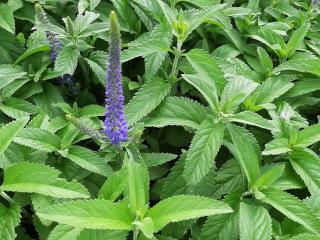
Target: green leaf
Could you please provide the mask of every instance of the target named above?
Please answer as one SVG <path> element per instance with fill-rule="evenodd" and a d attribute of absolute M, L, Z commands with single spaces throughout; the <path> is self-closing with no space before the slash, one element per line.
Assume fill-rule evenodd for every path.
<path fill-rule="evenodd" d="M 314 58 L 300 58 L 296 59 L 290 60 L 281 64 L 277 67 L 274 70 L 275 75 L 276 74 L 283 71 L 295 71 L 303 73 L 308 73 L 320 76 L 320 68 L 319 70 L 320 59 Z"/>
<path fill-rule="evenodd" d="M 43 129 L 29 128 L 28 128 L 21 130 L 19 134 L 14 138 L 14 142 L 36 149 L 41 150 L 47 152 L 51 152 L 59 150 L 61 146 L 61 139 L 57 136 L 50 132 Z"/>
<path fill-rule="evenodd" d="M 266 129 L 270 130 L 274 130 L 275 128 L 272 123 L 272 121 L 265 119 L 258 114 L 254 112 L 250 111 L 244 111 L 239 113 L 231 115 L 231 116 L 227 118 L 232 122 L 236 122 L 250 125 L 255 126 Z"/>
<path fill-rule="evenodd" d="M 294 145 L 296 146 L 303 147 L 307 147 L 319 141 L 320 141 L 320 123 L 316 124 L 315 124 L 308 127 L 299 132 L 298 133 L 297 141 L 296 141 Z"/>
<path fill-rule="evenodd" d="M 161 165 L 168 162 L 173 160 L 177 158 L 177 155 L 169 153 L 141 153 L 142 157 L 147 166 L 150 167 Z"/>
<path fill-rule="evenodd" d="M 223 138 L 225 129 L 223 123 L 218 123 L 214 124 L 212 119 L 207 119 L 202 123 L 200 128 L 196 133 L 189 148 L 184 171 L 183 175 L 189 185 L 194 185 L 200 182 L 203 177 L 207 174 L 213 166 L 214 168 L 215 158 L 219 150 L 222 143 Z"/>
<path fill-rule="evenodd" d="M 205 119 L 207 114 L 204 106 L 193 100 L 187 98 L 177 97 L 168 97 L 146 118 L 144 126 L 149 127 L 156 127 L 160 128 L 166 126 L 185 126 L 190 127 L 194 129 L 199 129 L 201 122 Z"/>
<path fill-rule="evenodd" d="M 29 102 L 22 99 L 9 97 L 6 101 L 1 104 L 0 105 L 0 110 L 8 116 L 9 116 L 12 118 L 19 119 L 25 117 L 26 117 L 32 114 L 36 114 L 38 112 L 38 108 L 33 105 Z"/>
<path fill-rule="evenodd" d="M 200 49 L 194 49 L 192 50 L 186 54 L 186 56 L 188 60 L 193 67 L 199 74 L 200 77 L 203 78 L 203 81 L 210 82 L 210 86 L 215 86 L 215 88 L 213 89 L 209 89 L 212 91 L 216 91 L 218 95 L 221 93 L 226 83 L 226 81 L 224 77 L 224 74 L 217 63 L 216 62 L 214 58 L 205 51 Z"/>
<path fill-rule="evenodd" d="M 272 60 L 268 54 L 263 48 L 259 47 L 258 46 L 257 50 L 259 58 L 264 68 L 265 67 L 267 71 L 268 72 L 272 72 L 273 68 L 273 64 Z"/>
<path fill-rule="evenodd" d="M 42 210 L 37 212 L 37 215 L 42 218 L 60 223 L 76 227 L 91 229 L 98 229 L 131 230 L 132 228 L 133 217 L 130 214 L 129 209 L 122 204 L 113 203 L 106 200 L 102 200 L 97 199 L 93 200 L 86 200 L 70 201 L 65 203 L 54 205 Z"/>
<path fill-rule="evenodd" d="M 271 234 L 272 230 L 271 223 L 271 218 L 266 209 L 261 206 L 256 206 L 247 204 L 243 202 L 240 205 L 240 221 L 239 219 L 240 227 L 240 240 L 255 240 L 257 239 L 262 240 L 271 240 Z"/>
<path fill-rule="evenodd" d="M 160 230 L 170 222 L 174 222 L 197 218 L 206 216 L 210 216 L 218 214 L 229 213 L 233 210 L 226 204 L 222 202 L 204 197 L 196 196 L 188 196 L 180 195 L 182 196 L 171 197 L 161 201 L 154 206 L 148 211 L 147 216 L 153 220 L 155 231 L 156 232 Z"/>
<path fill-rule="evenodd" d="M 11 65 L 0 65 L 0 89 L 1 89 L 13 82 L 17 79 L 19 79 L 26 75 L 26 72 L 25 72 L 19 67 L 18 66 L 14 67 Z"/>
<path fill-rule="evenodd" d="M 135 221 L 134 223 L 137 227 L 148 239 L 152 239 L 153 237 L 154 229 L 154 225 L 152 219 L 150 217 L 146 217 L 141 221 Z"/>
<path fill-rule="evenodd" d="M 235 210 L 234 212 L 228 214 L 224 214 L 208 217 L 201 230 L 200 238 L 198 239 L 205 240 L 209 240 L 213 239 L 218 240 L 239 240 L 239 212 L 237 209 L 239 204 L 240 198 L 240 194 L 236 193 L 227 195 L 223 201 L 233 207 Z"/>
<path fill-rule="evenodd" d="M 0 3 L 0 27 L 1 27 L 6 30 L 13 34 L 15 34 L 15 24 L 13 12 L 11 8 L 6 4 L 2 3 L 1 5 Z"/>
<path fill-rule="evenodd" d="M 66 157 L 81 167 L 90 171 L 104 176 L 108 176 L 112 174 L 112 169 L 103 158 L 98 155 L 98 154 L 91 150 L 83 147 L 77 146 L 73 146 L 68 149 L 68 153 Z"/>
<path fill-rule="evenodd" d="M 57 176 L 61 173 L 57 170 L 48 166 L 36 163 L 22 162 L 11 166 L 5 169 L 4 176 L 4 181 L 0 189 L 4 191 L 22 192 L 44 194 L 42 195 L 51 196 L 57 198 L 88 198 L 89 194 L 87 190 L 80 184 L 74 181 L 73 182 L 69 182 Z"/>
<path fill-rule="evenodd" d="M 112 174 L 114 175 L 109 176 L 105 182 L 102 186 L 99 192 L 99 198 L 107 200 L 114 201 L 119 197 L 124 190 L 127 182 L 127 172 L 122 169 Z"/>
<path fill-rule="evenodd" d="M 255 110 L 260 110 L 262 105 L 273 102 L 273 100 L 279 97 L 285 93 L 291 88 L 295 85 L 291 82 L 291 81 L 290 77 L 286 77 L 280 76 L 282 77 L 273 77 L 269 78 L 258 87 L 251 97 L 250 97 L 246 100 L 245 105 L 249 107 L 252 110 L 257 111 Z"/>
<path fill-rule="evenodd" d="M 300 81 L 296 81 L 294 84 L 294 87 L 289 90 L 286 94 L 287 97 L 294 97 L 299 96 L 312 92 L 320 90 L 320 81 L 319 81 L 316 79 L 304 79 Z"/>
<path fill-rule="evenodd" d="M 320 238 L 319 236 L 313 234 L 307 233 L 301 233 L 303 234 L 299 234 L 294 236 L 289 239 L 291 240 L 319 240 Z"/>
<path fill-rule="evenodd" d="M 82 230 L 82 228 L 78 228 L 66 225 L 57 225 L 50 233 L 48 240 L 78 240 L 78 238 Z"/>
<path fill-rule="evenodd" d="M 262 155 L 277 155 L 285 153 L 292 151 L 289 144 L 289 140 L 286 138 L 278 138 L 269 142 L 265 145 L 265 149 L 262 153 Z"/>
<path fill-rule="evenodd" d="M 90 117 L 88 118 L 95 117 L 104 116 L 105 112 L 105 107 L 98 105 L 90 104 L 92 105 L 87 105 L 80 109 L 79 112 L 79 116 L 82 117 Z"/>
<path fill-rule="evenodd" d="M 309 30 L 310 24 L 305 24 L 303 25 L 292 33 L 291 37 L 287 44 L 288 57 L 290 57 L 293 55 L 303 42 L 304 39 Z"/>
<path fill-rule="evenodd" d="M 19 132 L 25 126 L 29 120 L 29 118 L 22 118 L 24 119 L 17 120 L 3 126 L 0 130 L 0 137 L 1 135 L 0 142 L 0 156 L 5 151 L 13 140 L 14 138 Z"/>
<path fill-rule="evenodd" d="M 127 166 L 128 170 L 128 176 L 127 180 L 129 197 L 130 210 L 138 216 L 143 216 L 145 211 L 146 206 L 145 191 L 144 193 L 143 181 L 141 172 L 141 168 L 139 164 L 133 162 L 133 160 L 129 159 Z"/>
<path fill-rule="evenodd" d="M 77 240 L 107 240 L 105 239 L 112 240 L 126 240 L 127 235 L 127 231 L 111 230 L 102 230 L 88 229 L 84 229 L 81 233 Z"/>
<path fill-rule="evenodd" d="M 16 239 L 17 235 L 15 232 L 15 228 L 19 225 L 20 221 L 20 206 L 17 204 L 13 204 L 8 208 L 1 204 L 0 205 L 0 239 L 3 240 L 12 240 Z"/>
<path fill-rule="evenodd" d="M 155 78 L 154 80 L 146 82 L 139 90 L 127 105 L 125 109 L 126 119 L 129 126 L 131 126 L 136 123 L 151 112 L 153 110 L 160 104 L 169 92 L 171 88 L 171 84 L 168 83 L 159 78 Z"/>
<path fill-rule="evenodd" d="M 238 77 L 229 81 L 226 85 L 222 93 L 220 102 L 222 111 L 225 113 L 229 113 L 234 112 L 241 103 L 260 85 L 250 80 L 243 77 Z"/>
<path fill-rule="evenodd" d="M 72 46 L 67 46 L 62 49 L 62 50 L 58 55 L 55 62 L 55 69 L 53 70 L 60 72 L 62 77 L 63 74 L 68 74 L 73 75 L 74 72 L 77 66 L 78 60 L 79 56 L 80 58 L 80 53 L 78 49 L 76 47 Z"/>
<path fill-rule="evenodd" d="M 262 176 L 255 182 L 253 188 L 261 188 L 268 187 L 270 186 L 282 176 L 285 169 L 285 165 L 283 164 L 277 164 L 279 165 L 268 166 L 268 167 L 265 172 L 263 172 Z"/>
<path fill-rule="evenodd" d="M 302 225 L 310 231 L 314 233 L 319 236 L 320 234 L 320 220 L 315 213 L 310 210 L 304 203 L 297 198 L 290 194 L 273 188 L 268 188 L 259 191 L 262 192 L 256 196 L 259 199 L 264 202 L 269 204 L 286 216 L 290 219 Z"/>
<path fill-rule="evenodd" d="M 190 84 L 197 89 L 209 104 L 214 111 L 218 113 L 219 107 L 220 109 L 219 104 L 217 93 L 215 89 L 215 86 L 213 81 L 207 81 L 199 75 L 196 75 L 182 74 L 182 76 L 186 82 Z"/>
<path fill-rule="evenodd" d="M 290 160 L 292 165 L 294 169 L 303 180 L 311 193 L 311 194 L 315 194 L 319 193 L 320 189 L 320 158 L 312 150 L 306 149 L 297 149 L 290 154 Z"/>
<path fill-rule="evenodd" d="M 49 45 L 42 45 L 29 49 L 26 51 L 20 56 L 16 60 L 14 63 L 15 65 L 19 63 L 27 58 L 32 55 L 40 52 L 50 51 L 50 49 Z"/>
<path fill-rule="evenodd" d="M 228 123 L 227 127 L 229 131 L 232 140 L 233 148 L 229 149 L 239 162 L 247 178 L 249 186 L 250 186 L 257 180 L 260 175 L 259 157 L 257 152 L 254 146 L 250 140 L 250 133 L 244 129 L 234 125 Z"/>

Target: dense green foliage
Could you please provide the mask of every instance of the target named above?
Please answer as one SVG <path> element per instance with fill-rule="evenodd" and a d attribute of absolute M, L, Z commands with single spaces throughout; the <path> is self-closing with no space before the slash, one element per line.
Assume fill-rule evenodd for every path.
<path fill-rule="evenodd" d="M 0 240 L 122 240 L 129 239 L 188 240 L 320 240 L 320 10 L 319 1 L 301 0 L 42 0 L 7 0 L 0 2 Z M 111 145 L 104 132 L 106 72 L 109 40 L 109 14 L 115 10 L 120 23 L 122 46 L 123 91 L 125 98 L 125 118 L 129 128 L 129 140 L 118 146 Z M 50 38 L 60 44 L 55 46 L 57 55 L 53 56 Z"/>

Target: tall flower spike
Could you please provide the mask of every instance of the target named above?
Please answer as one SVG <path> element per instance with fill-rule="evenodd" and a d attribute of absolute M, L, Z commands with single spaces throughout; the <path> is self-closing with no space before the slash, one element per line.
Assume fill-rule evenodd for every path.
<path fill-rule="evenodd" d="M 128 137 L 128 129 L 127 124 L 125 120 L 123 107 L 124 99 L 122 87 L 122 83 L 121 60 L 120 61 L 121 48 L 120 50 L 121 40 L 119 26 L 116 14 L 112 11 L 110 15 L 110 29 L 109 52 L 109 59 L 107 68 L 106 79 L 106 97 L 105 102 L 106 106 L 105 123 L 104 121 L 105 132 L 112 145 L 118 145 L 122 142 L 126 141 Z"/>

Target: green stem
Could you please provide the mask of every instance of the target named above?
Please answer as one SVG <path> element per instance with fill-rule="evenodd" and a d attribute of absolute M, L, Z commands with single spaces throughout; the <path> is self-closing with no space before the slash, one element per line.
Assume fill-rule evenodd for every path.
<path fill-rule="evenodd" d="M 176 76 L 177 72 L 177 70 L 178 62 L 180 57 L 181 49 L 183 42 L 179 40 L 178 39 L 177 46 L 175 53 L 175 56 L 171 72 L 169 78 L 171 81 L 173 77 Z"/>
<path fill-rule="evenodd" d="M 0 194 L 0 196 L 4 198 L 6 200 L 11 204 L 14 204 L 15 202 L 12 198 L 5 193 L 6 192 L 1 191 Z"/>
<path fill-rule="evenodd" d="M 138 239 L 139 231 L 140 230 L 135 230 L 133 234 L 133 240 L 137 240 Z"/>
<path fill-rule="evenodd" d="M 17 202 L 14 200 L 3 191 L 1 191 L 0 194 L 1 198 L 2 197 L 11 204 L 15 204 Z M 29 218 L 32 219 L 32 217 L 29 212 L 28 213 L 25 209 L 21 207 L 22 212 Z"/>

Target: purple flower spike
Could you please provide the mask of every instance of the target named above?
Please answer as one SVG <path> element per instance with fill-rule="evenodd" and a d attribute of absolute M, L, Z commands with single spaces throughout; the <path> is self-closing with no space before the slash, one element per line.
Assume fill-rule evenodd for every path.
<path fill-rule="evenodd" d="M 58 54 L 58 53 L 62 48 L 62 46 L 56 35 L 48 31 L 46 31 L 46 36 L 49 42 L 50 49 L 51 55 L 50 53 L 51 62 L 53 62 L 54 63 Z M 42 24 L 48 24 L 50 23 L 46 14 L 42 7 L 38 2 L 35 6 L 38 14 L 39 20 L 40 20 Z"/>
<path fill-rule="evenodd" d="M 121 67 L 120 52 L 121 54 L 120 43 L 121 45 L 120 32 L 118 22 L 115 12 L 111 12 L 110 17 L 110 30 L 109 53 L 109 60 L 107 68 L 106 81 L 106 110 L 104 126 L 105 127 L 104 131 L 110 141 L 111 145 L 120 145 L 121 142 L 125 142 L 128 138 L 128 128 L 127 124 L 125 120 L 123 107 L 124 99 L 122 87 L 122 76 Z"/>

